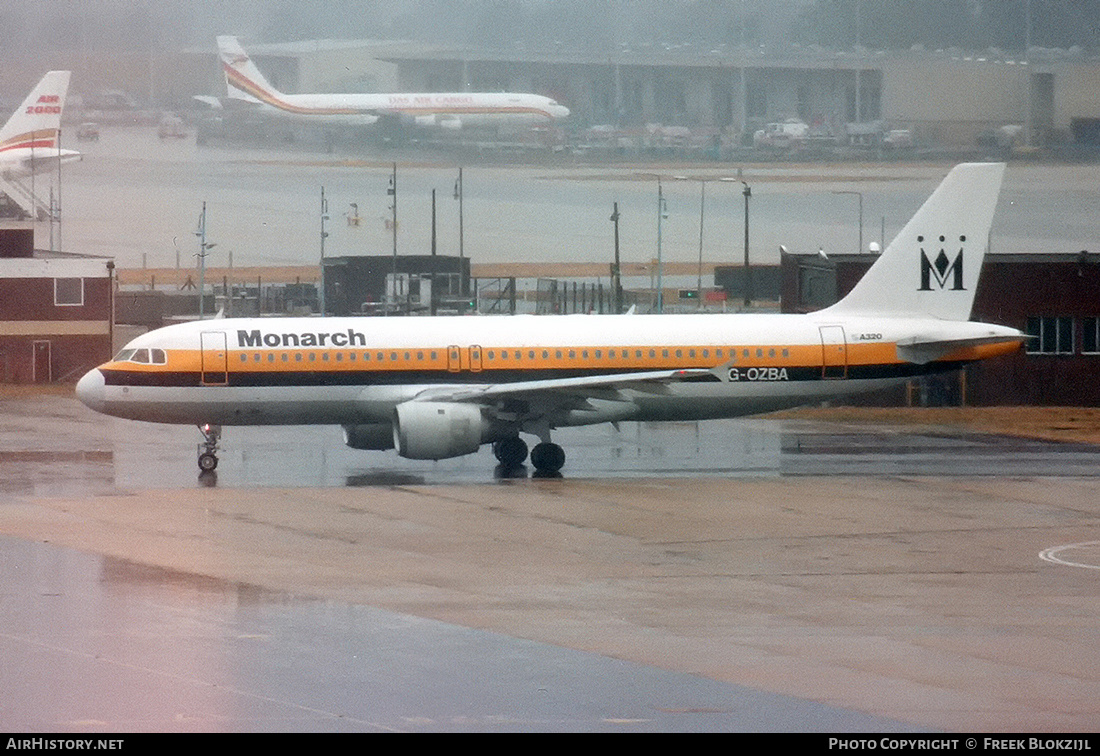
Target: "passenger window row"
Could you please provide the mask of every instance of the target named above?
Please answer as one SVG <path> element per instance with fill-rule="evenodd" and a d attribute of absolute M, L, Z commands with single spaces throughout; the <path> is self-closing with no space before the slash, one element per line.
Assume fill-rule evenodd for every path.
<path fill-rule="evenodd" d="M 790 359 L 790 348 L 738 348 L 734 347 L 698 348 L 637 348 L 526 350 L 527 360 L 546 359 L 566 359 L 599 360 L 613 363 L 620 360 L 667 359 L 713 359 L 721 361 L 757 358 Z M 396 351 L 279 352 L 255 353 L 241 352 L 238 359 L 242 363 L 260 363 L 317 362 L 382 363 L 438 361 L 441 353 L 436 350 Z M 524 350 L 506 350 L 484 349 L 485 360 L 495 363 L 520 363 L 524 358 Z M 473 358 L 478 359 L 476 349 Z"/>

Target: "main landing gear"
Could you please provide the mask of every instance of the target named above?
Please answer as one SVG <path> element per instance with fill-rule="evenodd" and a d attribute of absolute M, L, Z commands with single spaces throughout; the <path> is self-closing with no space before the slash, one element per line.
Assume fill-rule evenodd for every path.
<path fill-rule="evenodd" d="M 564 466 L 565 458 L 564 450 L 557 444 L 547 441 L 543 441 L 535 446 L 530 452 L 531 463 L 537 471 L 545 473 L 556 473 Z M 508 469 L 521 466 L 528 456 L 528 445 L 520 438 L 516 436 L 503 439 L 492 444 L 493 452 L 500 464 Z"/>
<path fill-rule="evenodd" d="M 204 438 L 204 442 L 198 445 L 198 465 L 202 473 L 211 473 L 217 468 L 218 462 L 217 451 L 222 427 L 209 424 L 205 424 L 198 427 Z"/>

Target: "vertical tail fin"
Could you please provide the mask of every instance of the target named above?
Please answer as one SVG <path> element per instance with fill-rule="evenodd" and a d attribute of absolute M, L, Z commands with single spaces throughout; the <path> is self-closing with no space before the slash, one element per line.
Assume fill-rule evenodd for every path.
<path fill-rule="evenodd" d="M 16 149 L 57 150 L 62 111 L 69 83 L 71 71 L 49 71 L 39 82 L 0 130 L 0 153 Z"/>
<path fill-rule="evenodd" d="M 847 296 L 824 312 L 835 314 L 900 314 L 963 321 L 969 319 L 1005 167 L 1004 163 L 969 163 L 956 165 Z"/>
<path fill-rule="evenodd" d="M 217 36 L 217 43 L 229 97 L 254 103 L 265 102 L 272 97 L 278 97 L 281 93 L 274 89 L 251 60 L 236 38 L 232 36 Z"/>

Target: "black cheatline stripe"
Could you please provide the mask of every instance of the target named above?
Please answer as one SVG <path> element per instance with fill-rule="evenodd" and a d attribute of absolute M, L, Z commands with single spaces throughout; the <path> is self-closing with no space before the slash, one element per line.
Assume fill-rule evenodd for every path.
<path fill-rule="evenodd" d="M 516 369 L 451 372 L 444 370 L 388 370 L 384 371 L 352 370 L 311 371 L 229 371 L 228 382 L 229 387 L 261 387 L 374 386 L 430 384 L 492 384 L 616 375 L 671 368 L 626 368 L 613 370 L 605 368 Z M 196 387 L 203 385 L 199 372 L 101 370 L 108 386 Z M 845 378 L 849 380 L 862 380 L 915 377 L 949 371 L 965 364 L 961 362 L 934 362 L 923 365 L 903 364 L 848 366 Z M 786 379 L 767 378 L 768 382 L 809 382 L 823 379 L 821 366 L 801 367 L 782 366 L 773 368 L 760 366 L 751 368 L 741 367 L 742 374 L 757 370 L 761 376 L 780 369 L 787 375 Z M 690 377 L 683 382 L 710 382 L 718 379 L 710 376 Z M 738 382 L 751 382 L 745 376 Z"/>

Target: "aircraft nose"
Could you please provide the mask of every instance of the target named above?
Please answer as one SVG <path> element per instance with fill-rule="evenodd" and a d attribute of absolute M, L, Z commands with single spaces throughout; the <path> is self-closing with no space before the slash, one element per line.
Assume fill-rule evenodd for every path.
<path fill-rule="evenodd" d="M 75 389 L 78 399 L 86 406 L 101 413 L 105 405 L 105 381 L 102 372 L 97 368 L 86 373 L 78 382 Z"/>

